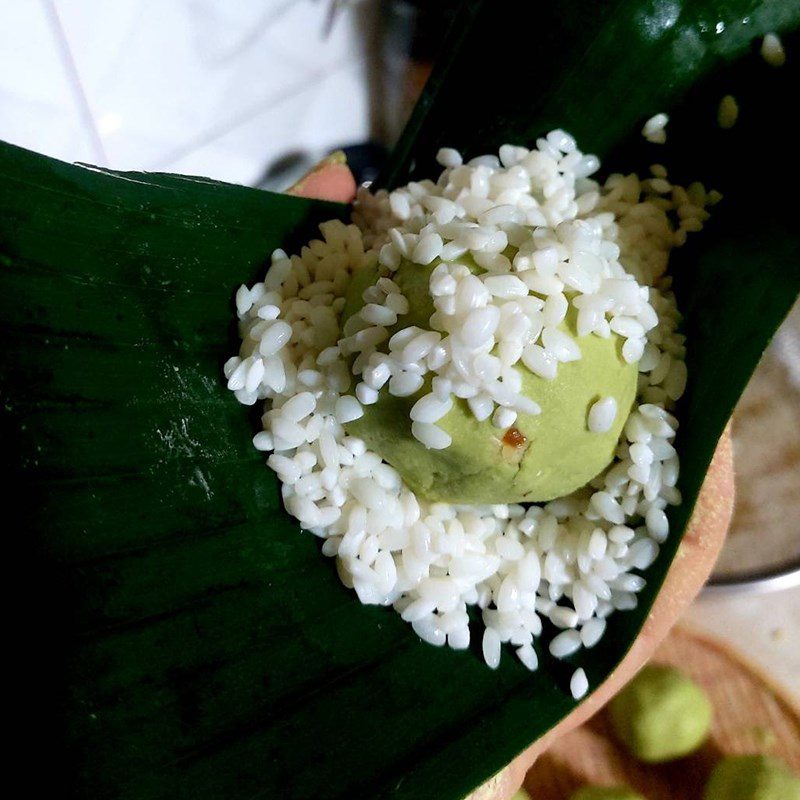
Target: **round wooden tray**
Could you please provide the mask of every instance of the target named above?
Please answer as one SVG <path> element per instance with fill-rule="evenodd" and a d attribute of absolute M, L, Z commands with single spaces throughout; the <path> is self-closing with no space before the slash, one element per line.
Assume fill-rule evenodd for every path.
<path fill-rule="evenodd" d="M 795 772 L 800 772 L 800 713 L 791 700 L 770 685 L 769 681 L 727 645 L 685 629 L 675 629 L 659 649 L 653 661 L 677 666 L 704 687 L 712 702 L 715 712 L 712 735 L 702 749 L 691 756 L 665 765 L 649 766 L 637 762 L 616 742 L 604 711 L 559 741 L 535 764 L 526 777 L 525 786 L 533 800 L 565 800 L 576 789 L 585 784 L 612 785 L 626 784 L 651 800 L 700 800 L 710 770 L 721 756 L 730 754 L 765 753 L 781 759 Z M 747 630 L 741 636 L 746 640 Z"/>

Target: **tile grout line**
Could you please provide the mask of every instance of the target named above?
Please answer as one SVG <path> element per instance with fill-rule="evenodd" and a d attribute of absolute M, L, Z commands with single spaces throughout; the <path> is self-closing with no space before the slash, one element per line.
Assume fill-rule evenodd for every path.
<path fill-rule="evenodd" d="M 83 123 L 84 129 L 88 133 L 95 156 L 101 162 L 99 166 L 108 166 L 108 158 L 102 140 L 97 129 L 92 111 L 83 87 L 79 72 L 56 6 L 52 0 L 41 0 L 60 53 L 61 59 L 78 111 Z"/>
<path fill-rule="evenodd" d="M 270 29 L 280 21 L 285 14 L 297 6 L 300 0 L 286 0 L 279 7 L 267 9 L 252 28 L 237 44 L 233 52 L 237 55 L 247 50 L 262 36 L 269 33 Z M 229 53 L 226 58 L 230 57 Z"/>
<path fill-rule="evenodd" d="M 156 159 L 147 167 L 148 170 L 157 171 L 168 168 L 170 164 L 187 156 L 199 149 L 214 142 L 254 119 L 295 96 L 303 93 L 331 76 L 364 62 L 366 58 L 350 56 L 332 66 L 319 69 L 307 74 L 302 80 L 291 86 L 285 88 L 256 107 L 247 109 L 230 122 L 208 130 L 201 136 L 163 156 Z"/>

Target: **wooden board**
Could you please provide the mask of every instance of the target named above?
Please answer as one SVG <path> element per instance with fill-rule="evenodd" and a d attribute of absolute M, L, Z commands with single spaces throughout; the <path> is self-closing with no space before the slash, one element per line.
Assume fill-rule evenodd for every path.
<path fill-rule="evenodd" d="M 715 568 L 715 575 L 733 575 L 774 566 L 800 557 L 800 538 L 798 534 L 800 515 L 800 432 L 800 302 L 798 302 L 759 364 L 734 412 L 733 419 L 733 441 L 736 466 L 736 503 L 729 535 Z"/>
<path fill-rule="evenodd" d="M 566 800 L 574 790 L 585 784 L 616 785 L 627 784 L 650 800 L 700 800 L 709 771 L 722 755 L 762 752 L 779 757 L 796 772 L 800 773 L 800 713 L 790 700 L 768 684 L 768 680 L 727 645 L 685 629 L 675 629 L 657 652 L 654 661 L 673 665 L 681 669 L 702 685 L 712 701 L 715 711 L 712 735 L 704 747 L 694 755 L 665 765 L 649 766 L 638 763 L 614 739 L 604 711 L 560 741 L 528 772 L 525 785 L 533 800 Z"/>

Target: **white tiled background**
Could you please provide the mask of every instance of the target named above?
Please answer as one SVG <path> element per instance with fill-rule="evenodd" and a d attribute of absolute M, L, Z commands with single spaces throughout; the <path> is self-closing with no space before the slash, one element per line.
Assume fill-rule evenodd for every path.
<path fill-rule="evenodd" d="M 344 3 L 329 26 L 333 0 L 0 0 L 0 139 L 68 161 L 83 161 L 114 168 L 156 170 L 198 174 L 238 183 L 255 184 L 273 160 L 289 152 L 303 152 L 311 159 L 337 146 L 362 142 L 368 138 L 367 45 L 363 31 L 365 3 Z"/>

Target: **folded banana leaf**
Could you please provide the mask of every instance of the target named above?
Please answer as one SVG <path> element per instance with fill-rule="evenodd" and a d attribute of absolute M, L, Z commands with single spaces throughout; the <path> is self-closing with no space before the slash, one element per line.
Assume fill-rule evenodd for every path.
<path fill-rule="evenodd" d="M 182 176 L 111 172 L 66 164 L 0 144 L 0 404 L 10 569 L 24 578 L 25 589 L 11 615 L 21 631 L 19 654 L 28 714 L 22 740 L 41 764 L 30 783 L 55 782 L 62 796 L 90 798 L 461 798 L 574 708 L 567 686 L 571 668 L 542 654 L 540 671 L 531 674 L 510 656 L 490 672 L 477 652 L 459 653 L 424 645 L 391 610 L 362 606 L 341 584 L 315 541 L 283 512 L 276 480 L 250 442 L 257 418 L 234 402 L 221 379 L 222 362 L 235 350 L 232 296 L 237 285 L 257 279 L 272 248 L 301 240 L 316 221 L 349 213 L 343 207 Z M 495 0 L 465 4 L 445 42 L 443 54 L 383 180 L 390 186 L 431 170 L 436 149 L 444 143 L 478 155 L 505 141 L 529 143 L 552 127 L 565 127 L 612 169 L 642 169 L 655 160 L 667 164 L 677 180 L 701 180 L 725 194 L 708 227 L 672 260 L 688 337 L 690 380 L 678 438 L 685 503 L 672 514 L 673 534 L 651 570 L 637 610 L 615 614 L 586 671 L 594 687 L 617 665 L 637 635 L 672 560 L 719 435 L 758 358 L 800 289 L 797 186 L 800 173 L 790 112 L 798 83 L 800 5 L 796 2 L 640 0 L 521 3 Z M 783 68 L 770 67 L 757 55 L 761 36 L 772 29 L 782 33 L 789 59 Z M 671 114 L 666 147 L 646 144 L 637 133 L 646 118 L 664 109 Z M 741 115 L 733 130 L 719 130 L 716 105 L 726 93 L 737 97 Z"/>

